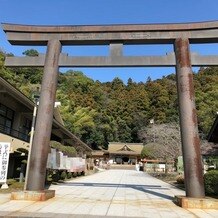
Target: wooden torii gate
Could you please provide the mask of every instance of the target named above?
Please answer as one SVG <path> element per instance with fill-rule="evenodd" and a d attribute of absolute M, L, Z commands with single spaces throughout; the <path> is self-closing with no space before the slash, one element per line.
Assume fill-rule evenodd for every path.
<path fill-rule="evenodd" d="M 194 23 L 176 24 L 158 24 L 136 25 L 87 26 L 35 26 L 8 24 L 2 24 L 3 29 L 7 35 L 9 42 L 13 45 L 39 45 L 47 46 L 46 55 L 41 55 L 37 57 L 6 57 L 5 66 L 13 67 L 18 66 L 27 67 L 44 67 L 44 71 L 41 88 L 41 93 L 35 132 L 30 159 L 30 164 L 27 181 L 27 190 L 34 191 L 39 191 L 44 189 L 44 185 L 46 170 L 46 165 L 52 124 L 53 110 L 57 86 L 58 74 L 58 67 L 123 67 L 160 66 L 164 67 L 168 66 L 172 66 L 176 67 L 176 75 L 178 95 L 183 158 L 184 162 L 186 195 L 188 197 L 205 197 L 202 166 L 196 112 L 192 70 L 192 66 L 213 66 L 218 65 L 218 56 L 201 56 L 197 54 L 191 54 L 189 48 L 189 43 L 211 43 L 218 42 L 218 21 L 213 22 Z M 135 57 L 122 55 L 122 46 L 130 44 L 173 44 L 175 52 L 164 56 L 149 56 Z M 61 53 L 61 47 L 67 45 L 109 45 L 110 49 L 110 56 L 83 57 L 70 57 Z"/>

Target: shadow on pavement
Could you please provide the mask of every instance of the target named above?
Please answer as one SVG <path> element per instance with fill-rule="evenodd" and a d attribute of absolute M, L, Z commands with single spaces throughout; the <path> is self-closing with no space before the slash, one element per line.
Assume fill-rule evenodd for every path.
<path fill-rule="evenodd" d="M 121 188 L 130 188 L 150 194 L 163 198 L 170 200 L 173 200 L 173 197 L 153 190 L 169 190 L 168 188 L 164 188 L 159 185 L 144 185 L 126 184 L 122 184 L 104 183 L 69 183 L 71 182 L 63 184 L 61 185 L 64 186 L 72 186 L 95 187 L 103 187 L 108 188 L 106 187 Z"/>

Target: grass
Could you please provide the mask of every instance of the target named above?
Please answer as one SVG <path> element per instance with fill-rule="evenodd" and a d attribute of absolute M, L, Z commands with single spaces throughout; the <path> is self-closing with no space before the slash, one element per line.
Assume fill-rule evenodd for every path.
<path fill-rule="evenodd" d="M 178 173 L 161 173 L 157 172 L 155 173 L 149 173 L 150 175 L 154 177 L 170 184 L 180 189 L 185 190 L 185 185 L 177 182 L 177 179 L 179 175 Z M 218 199 L 218 196 L 216 195 L 210 194 L 206 194 L 207 197 L 210 197 Z"/>
<path fill-rule="evenodd" d="M 183 189 L 181 190 L 185 190 L 185 188 L 184 184 L 180 183 L 177 182 L 177 177 L 178 179 L 179 174 L 175 172 L 169 173 L 157 172 L 153 172 L 155 173 L 149 173 L 150 175 L 154 177 L 170 184 L 177 187 L 178 188 Z"/>
<path fill-rule="evenodd" d="M 24 189 L 24 182 L 21 182 L 21 183 L 16 179 L 8 179 L 7 181 L 7 185 L 10 187 L 7 189 L 0 189 L 0 193 L 10 193 L 16 191 L 20 191 Z"/>

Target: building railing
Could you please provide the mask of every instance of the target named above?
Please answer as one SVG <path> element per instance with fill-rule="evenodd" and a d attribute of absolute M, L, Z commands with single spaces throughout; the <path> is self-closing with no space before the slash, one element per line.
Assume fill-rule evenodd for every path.
<path fill-rule="evenodd" d="M 0 133 L 2 133 L 16 138 L 22 140 L 26 142 L 29 142 L 30 138 L 31 137 L 27 134 L 23 132 L 13 129 L 3 125 L 0 125 Z"/>

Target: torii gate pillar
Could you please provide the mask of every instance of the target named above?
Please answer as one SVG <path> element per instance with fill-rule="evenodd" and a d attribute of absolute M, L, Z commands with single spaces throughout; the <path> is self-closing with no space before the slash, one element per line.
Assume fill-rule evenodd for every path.
<path fill-rule="evenodd" d="M 201 156 L 200 147 L 200 142 L 198 133 L 197 118 L 194 98 L 195 98 L 194 90 L 193 77 L 189 47 L 189 40 L 186 38 L 180 38 L 175 40 L 174 49 L 175 47 L 176 63 L 176 72 L 177 84 L 179 103 L 180 123 L 182 144 L 182 149 L 184 166 L 186 195 L 188 197 L 202 198 L 205 197 Z"/>
<path fill-rule="evenodd" d="M 53 39 L 55 40 L 49 40 L 47 45 L 47 49 L 45 61 L 44 72 L 42 81 L 40 97 L 40 102 L 37 117 L 34 137 L 30 155 L 30 159 L 29 164 L 27 181 L 26 190 L 35 191 L 44 190 L 46 171 L 47 159 L 49 148 L 49 144 L 52 126 L 54 105 L 56 93 L 58 77 L 58 68 L 59 57 L 61 50 L 61 44 L 59 40 Z"/>

